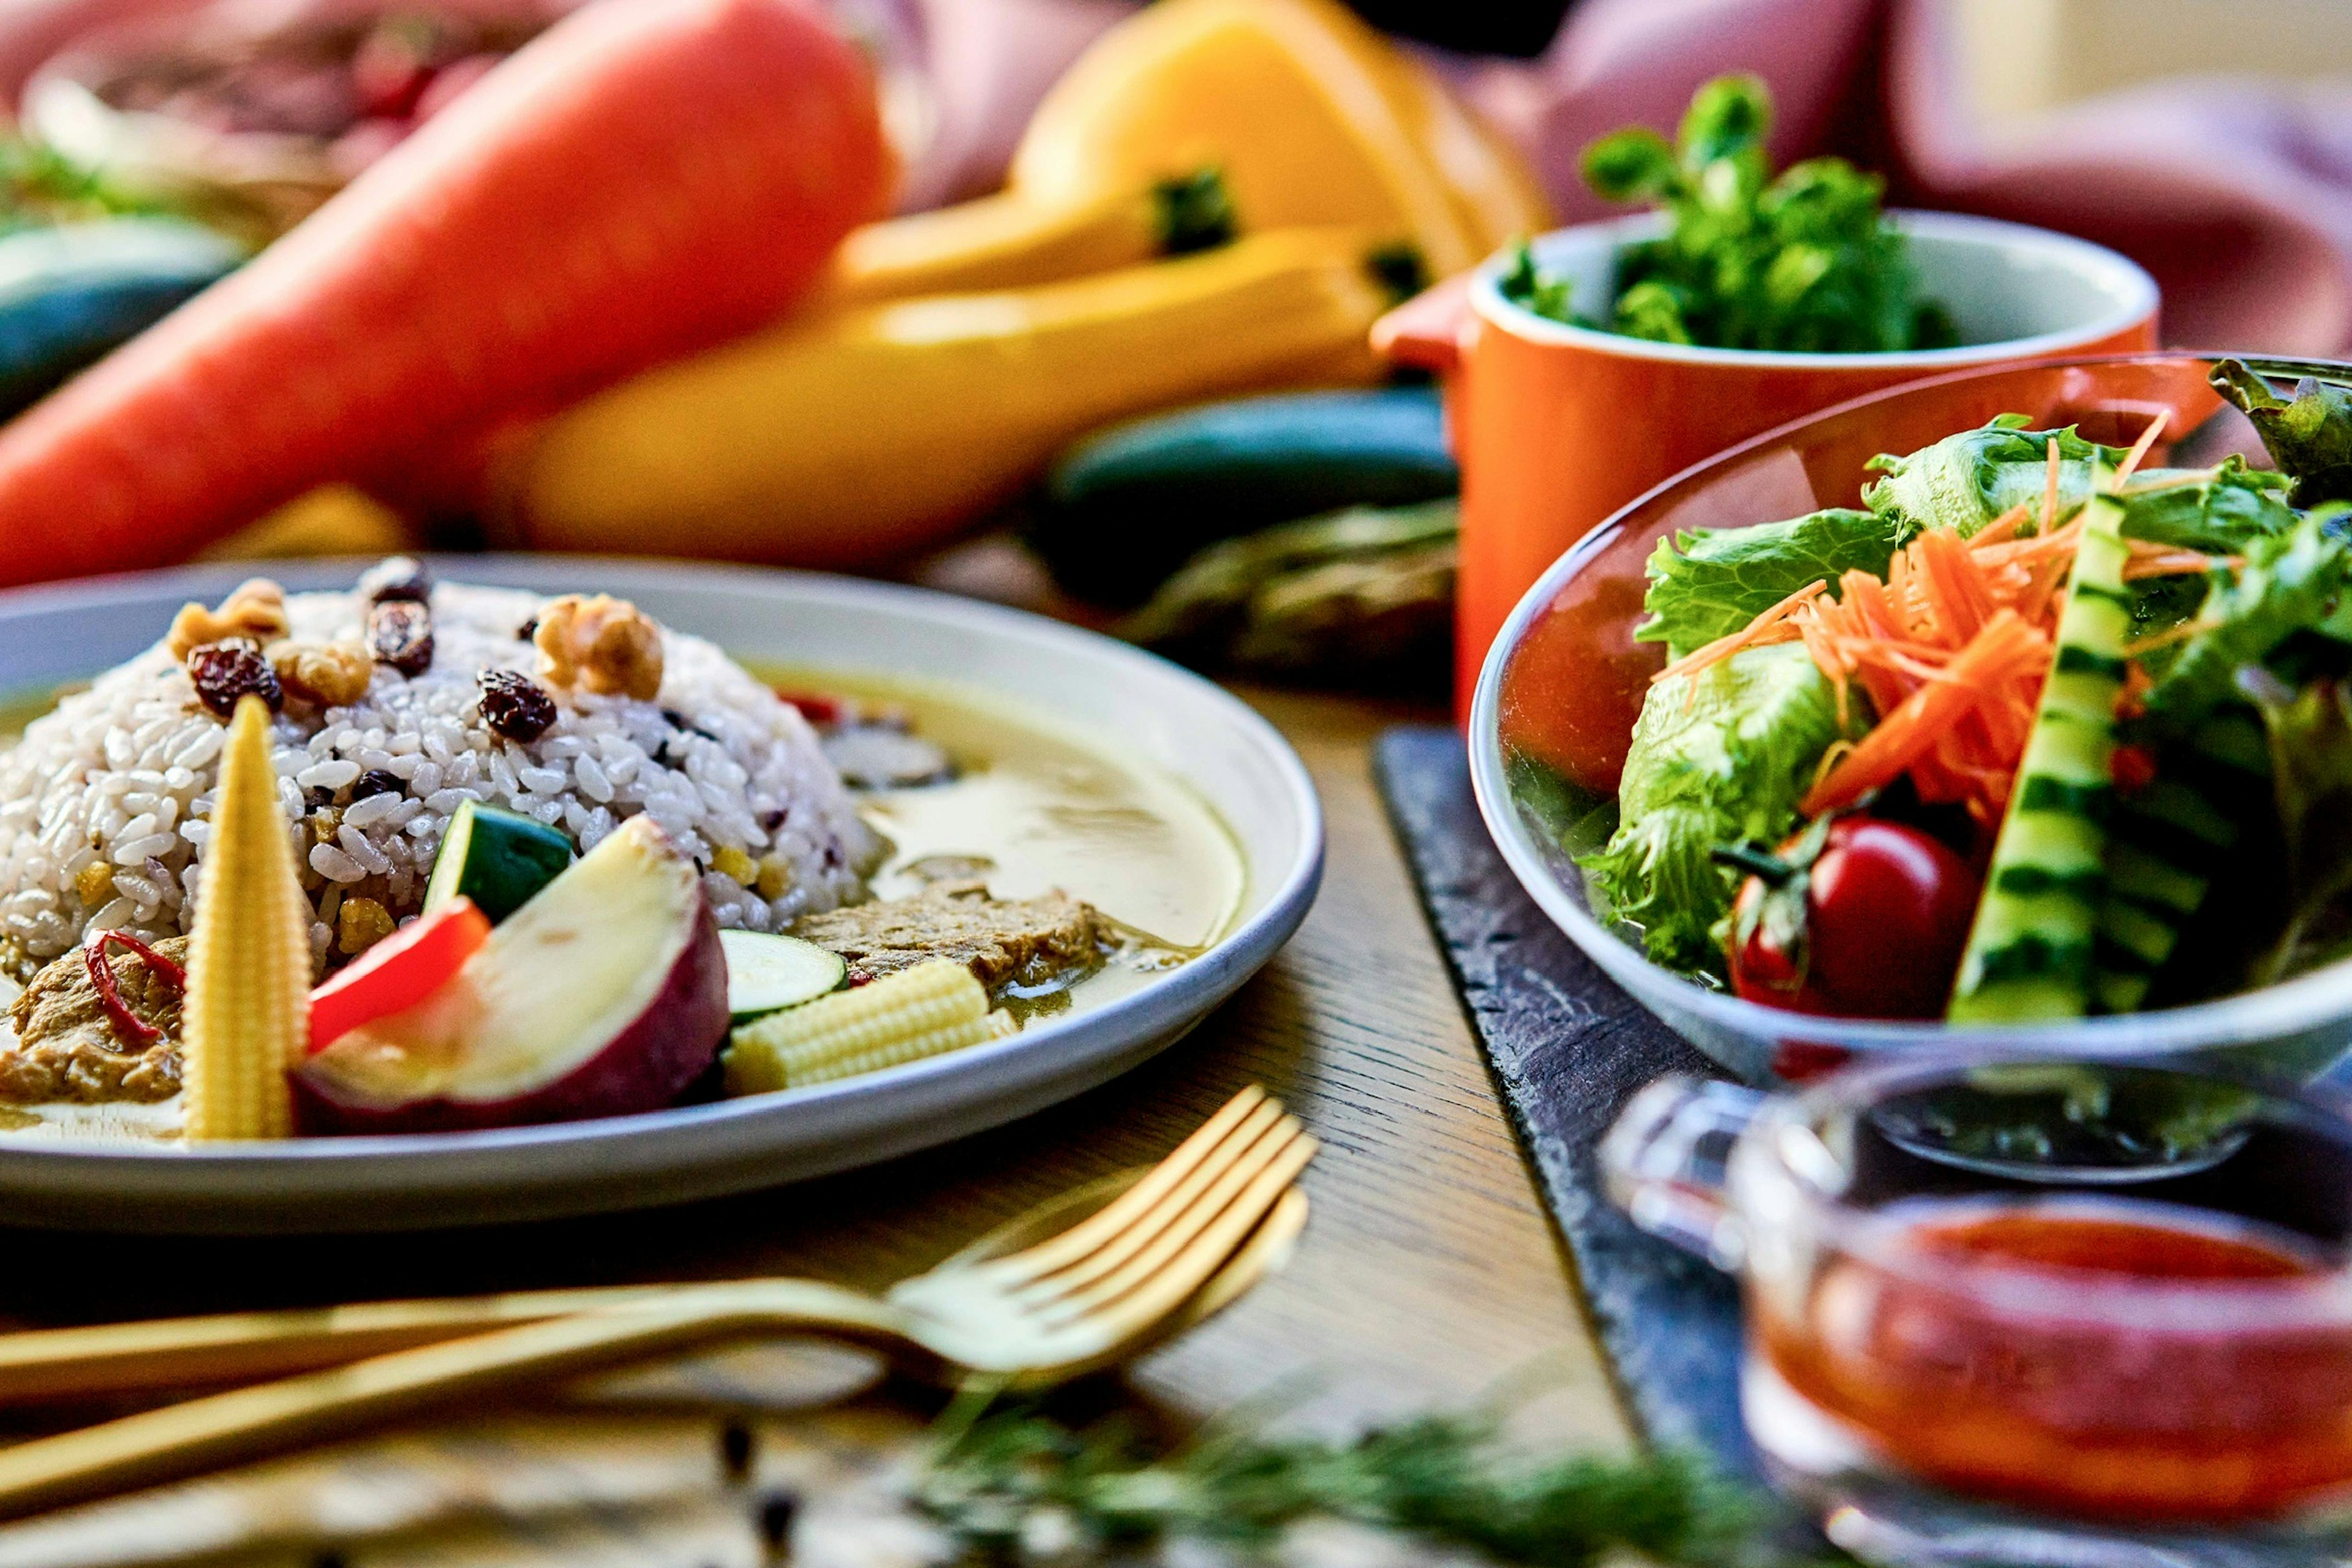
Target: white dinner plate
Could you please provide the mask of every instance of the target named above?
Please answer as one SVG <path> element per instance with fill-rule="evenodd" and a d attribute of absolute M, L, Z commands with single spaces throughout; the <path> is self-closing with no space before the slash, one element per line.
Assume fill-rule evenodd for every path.
<path fill-rule="evenodd" d="M 1297 756 L 1265 721 L 1218 687 L 1133 647 L 1038 616 L 922 590 L 813 574 L 605 559 L 485 555 L 436 561 L 442 579 L 560 592 L 604 591 L 630 598 L 664 624 L 709 638 L 740 658 L 957 686 L 1078 730 L 1112 755 L 1162 771 L 1198 792 L 1236 838 L 1247 883 L 1232 927 L 1207 952 L 1103 1006 L 1037 1019 L 1011 1038 L 835 1084 L 635 1116 L 473 1132 L 317 1139 L 204 1148 L 0 1141 L 0 1223 L 147 1232 L 320 1232 L 394 1229 L 547 1217 L 675 1203 L 763 1187 L 881 1161 L 1009 1121 L 1109 1079 L 1179 1039 L 1269 959 L 1302 921 L 1320 881 L 1324 837 L 1318 800 Z M 152 645 L 184 601 L 215 602 L 257 567 L 233 564 L 102 578 L 0 594 L 0 692 L 89 678 Z M 365 562 L 273 563 L 267 569 L 290 590 L 348 587 Z"/>

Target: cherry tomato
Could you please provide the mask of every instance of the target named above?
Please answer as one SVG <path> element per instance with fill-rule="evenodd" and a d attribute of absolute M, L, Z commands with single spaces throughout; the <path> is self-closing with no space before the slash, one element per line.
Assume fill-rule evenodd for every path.
<path fill-rule="evenodd" d="M 1938 840 L 1906 826 L 1864 816 L 1835 819 L 1808 860 L 1804 835 L 1782 847 L 1785 872 L 1776 889 L 1764 874 L 1749 876 L 1735 906 L 1729 967 L 1735 993 L 1747 999 L 1795 1011 L 1838 1016 L 1925 1019 L 1941 1017 L 1961 958 L 1979 894 L 1979 879 L 1963 860 Z"/>

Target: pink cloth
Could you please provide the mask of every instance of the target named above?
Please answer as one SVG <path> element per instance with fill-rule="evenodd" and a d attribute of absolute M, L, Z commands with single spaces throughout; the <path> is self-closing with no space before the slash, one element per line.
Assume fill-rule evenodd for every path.
<path fill-rule="evenodd" d="M 2171 79 L 2085 101 L 2043 117 L 2028 141 L 2004 136 L 1997 146 L 1958 107 L 1948 7 L 1968 0 L 1900 0 L 1894 9 L 1886 52 L 1888 102 L 1906 185 L 1931 203 L 2073 232 L 2132 255 L 2156 276 L 2164 292 L 2166 341 L 2200 348 L 2335 355 L 2352 347 L 2352 89 L 2236 79 Z"/>

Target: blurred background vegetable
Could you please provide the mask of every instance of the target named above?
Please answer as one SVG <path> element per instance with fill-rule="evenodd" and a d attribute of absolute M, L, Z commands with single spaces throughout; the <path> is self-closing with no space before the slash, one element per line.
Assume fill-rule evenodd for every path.
<path fill-rule="evenodd" d="M 1400 387 L 1243 398 L 1134 420 L 1080 440 L 1055 461 L 1026 521 L 1025 536 L 1065 590 L 1097 604 L 1126 608 L 1139 605 L 1194 553 L 1218 540 L 1355 505 L 1394 506 L 1452 496 L 1459 476 L 1444 438 L 1439 398 L 1432 387 Z"/>
<path fill-rule="evenodd" d="M 0 434 L 0 582 L 99 571 L 181 555 L 320 482 L 348 477 L 462 426 L 772 321 L 814 280 L 843 233 L 885 201 L 889 171 L 870 76 L 853 50 L 796 0 L 647 0 L 583 10 L 547 31 L 253 263 Z"/>
<path fill-rule="evenodd" d="M 47 227 L 28 226 L 0 234 L 0 417 L 17 413 L 236 268 L 244 258 L 243 248 L 212 229 L 164 217 L 111 217 Z"/>
<path fill-rule="evenodd" d="M 262 16 L 259 25 L 232 9 L 200 10 L 193 19 L 102 31 L 45 64 L 26 85 L 21 116 L 28 134 L 62 163 L 126 191 L 188 211 L 258 244 L 283 234 L 570 7 L 567 0 L 504 0 L 454 8 L 413 2 Z"/>
<path fill-rule="evenodd" d="M 648 374 L 560 415 L 530 438 L 502 476 L 504 527 L 533 548 L 681 552 L 821 564 L 871 563 L 931 542 L 1019 489 L 1070 439 L 1102 424 L 1169 404 L 1265 385 L 1364 383 L 1380 374 L 1365 335 L 1392 297 L 1370 267 L 1360 231 L 1299 228 L 1258 235 L 1206 253 L 1021 290 L 931 297 L 815 317 Z"/>
<path fill-rule="evenodd" d="M 1165 183 L 1215 170 L 1242 233 L 1294 226 L 1347 226 L 1366 229 L 1377 242 L 1412 244 L 1433 278 L 1464 268 L 1506 240 L 1544 227 L 1546 209 L 1519 161 L 1457 107 L 1431 75 L 1333 0 L 1164 0 L 1108 31 L 1053 87 L 1027 125 L 1002 193 L 861 230 L 844 248 L 843 286 L 849 298 L 866 299 L 1035 282 L 1174 253 L 1187 229 L 1154 209 L 1149 195 Z"/>
<path fill-rule="evenodd" d="M 1445 685 L 1458 548 L 1457 509 L 1451 499 L 1398 509 L 1358 508 L 1259 531 L 1207 547 L 1165 583 L 1147 605 L 1117 626 L 1121 635 L 1201 666 L 1226 671 L 1433 695 Z"/>

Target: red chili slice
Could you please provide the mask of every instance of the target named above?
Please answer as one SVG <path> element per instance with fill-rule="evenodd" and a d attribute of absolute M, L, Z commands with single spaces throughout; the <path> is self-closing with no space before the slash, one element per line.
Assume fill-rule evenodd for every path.
<path fill-rule="evenodd" d="M 110 944 L 127 948 L 141 958 L 145 964 L 177 991 L 184 993 L 186 979 L 184 968 L 146 943 L 121 931 L 110 930 L 101 932 L 83 947 L 86 970 L 105 1012 L 117 1032 L 143 1046 L 161 1038 L 163 1030 L 139 1017 L 122 998 L 116 975 L 104 958 L 104 951 Z"/>

